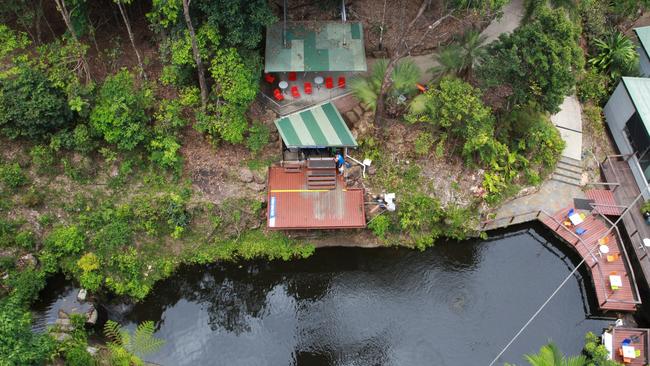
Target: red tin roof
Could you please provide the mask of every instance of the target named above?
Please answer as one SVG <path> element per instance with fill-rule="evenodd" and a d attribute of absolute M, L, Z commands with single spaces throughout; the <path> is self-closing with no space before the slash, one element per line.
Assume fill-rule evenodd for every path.
<path fill-rule="evenodd" d="M 337 175 L 337 188 L 332 190 L 320 189 L 311 189 L 307 188 L 306 169 L 302 169 L 298 172 L 287 172 L 281 167 L 271 167 L 269 171 L 268 188 L 267 225 L 270 229 L 326 229 L 349 228 L 364 228 L 366 224 L 364 206 L 364 193 L 362 189 L 347 189 L 343 177 Z"/>

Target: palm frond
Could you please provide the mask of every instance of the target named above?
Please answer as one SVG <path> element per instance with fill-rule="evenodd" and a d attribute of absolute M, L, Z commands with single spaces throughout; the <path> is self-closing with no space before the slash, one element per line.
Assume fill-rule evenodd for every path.
<path fill-rule="evenodd" d="M 108 320 L 104 326 L 104 333 L 106 337 L 111 342 L 115 343 L 119 345 L 122 344 L 122 328 L 120 324 L 112 320 Z"/>
<path fill-rule="evenodd" d="M 416 84 L 419 80 L 421 76 L 421 72 L 419 68 L 412 60 L 404 59 L 395 66 L 392 74 L 393 86 L 399 94 L 409 94 L 416 90 Z"/>
<path fill-rule="evenodd" d="M 128 348 L 131 352 L 139 356 L 143 356 L 155 352 L 159 350 L 165 342 L 161 339 L 154 337 L 155 329 L 155 325 L 153 321 L 145 321 L 140 323 L 133 334 Z"/>

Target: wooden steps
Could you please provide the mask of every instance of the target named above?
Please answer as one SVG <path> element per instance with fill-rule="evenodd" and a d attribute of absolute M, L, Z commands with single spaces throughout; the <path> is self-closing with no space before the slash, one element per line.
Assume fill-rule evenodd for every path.
<path fill-rule="evenodd" d="M 298 173 L 302 172 L 302 166 L 299 162 L 293 163 L 291 163 L 285 162 L 283 165 L 284 172 L 287 173 Z"/>
<path fill-rule="evenodd" d="M 312 169 L 307 171 L 307 187 L 310 189 L 327 189 L 329 190 L 336 189 L 337 184 L 336 169 Z"/>

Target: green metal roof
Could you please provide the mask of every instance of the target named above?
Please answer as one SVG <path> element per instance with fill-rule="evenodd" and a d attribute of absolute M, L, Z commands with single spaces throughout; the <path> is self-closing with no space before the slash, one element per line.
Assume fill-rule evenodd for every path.
<path fill-rule="evenodd" d="M 362 25 L 357 22 L 287 22 L 287 47 L 284 46 L 283 37 L 283 21 L 267 27 L 265 59 L 265 72 L 312 71 L 316 72 L 333 71 L 343 72 L 352 71 L 367 71 Z"/>
<path fill-rule="evenodd" d="M 286 116 L 275 121 L 276 126 L 286 146 L 292 148 L 357 147 L 357 143 L 338 111 L 332 103 L 328 102 L 297 113 Z"/>
<path fill-rule="evenodd" d="M 650 26 L 646 26 L 646 27 L 635 28 L 634 30 L 639 40 L 641 46 L 647 57 L 650 58 Z"/>
<path fill-rule="evenodd" d="M 650 78 L 632 77 L 623 77 L 622 80 L 631 99 L 645 126 L 646 130 L 650 132 Z"/>

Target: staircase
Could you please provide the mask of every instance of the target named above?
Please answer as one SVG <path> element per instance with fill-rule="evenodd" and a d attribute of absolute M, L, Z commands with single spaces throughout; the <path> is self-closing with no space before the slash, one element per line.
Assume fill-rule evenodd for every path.
<path fill-rule="evenodd" d="M 575 186 L 581 186 L 582 174 L 582 166 L 580 161 L 568 157 L 562 156 L 556 167 L 551 179 Z"/>
<path fill-rule="evenodd" d="M 307 173 L 307 185 L 309 189 L 324 189 L 331 190 L 336 189 L 337 182 L 336 169 L 310 169 Z"/>
<path fill-rule="evenodd" d="M 285 173 L 300 173 L 302 170 L 302 166 L 299 162 L 293 163 L 288 162 L 284 162 L 283 165 L 282 164 Z"/>

